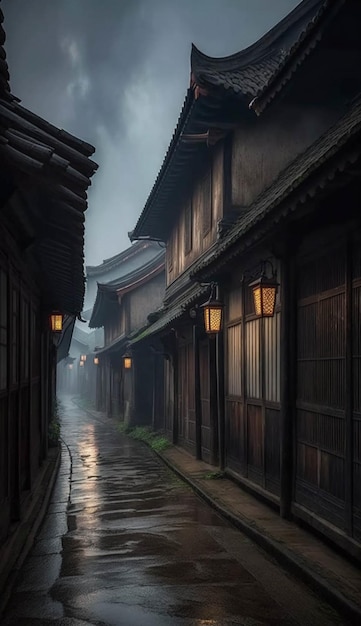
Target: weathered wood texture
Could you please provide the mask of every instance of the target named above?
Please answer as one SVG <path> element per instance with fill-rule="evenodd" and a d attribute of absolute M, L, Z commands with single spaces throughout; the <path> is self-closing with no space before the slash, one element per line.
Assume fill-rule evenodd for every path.
<path fill-rule="evenodd" d="M 159 308 L 163 300 L 165 287 L 164 278 L 164 274 L 163 272 L 147 282 L 124 296 L 124 300 L 129 299 L 129 324 L 125 326 L 125 332 L 128 333 L 141 327 L 147 324 L 147 318 L 148 314 Z"/>
<path fill-rule="evenodd" d="M 174 380 L 173 363 L 170 358 L 164 362 L 164 402 L 165 424 L 165 429 L 168 437 L 172 440 L 173 427 L 174 405 Z"/>
<path fill-rule="evenodd" d="M 240 284 L 229 291 L 227 296 L 228 310 L 228 318 L 226 334 L 226 464 L 230 469 L 269 492 L 278 495 L 280 487 L 280 414 L 279 410 L 280 394 L 280 314 L 279 309 L 273 319 L 255 319 L 253 312 L 253 303 L 249 286 Z"/>
<path fill-rule="evenodd" d="M 360 301 L 361 269 L 360 235 L 353 234 L 353 242 L 338 235 L 336 240 L 328 241 L 326 236 L 313 254 L 300 254 L 298 269 L 297 369 L 296 442 L 297 461 L 295 483 L 295 501 L 332 523 L 359 540 L 361 536 L 360 475 L 361 461 L 360 437 L 361 431 L 360 390 Z M 347 323 L 348 317 L 352 322 L 349 330 Z M 350 279 L 350 290 L 347 286 Z"/>
<path fill-rule="evenodd" d="M 196 450 L 196 435 L 195 412 L 195 392 L 194 363 L 193 344 L 191 332 L 184 332 L 186 337 L 180 340 L 178 355 L 178 440 L 181 445 L 189 449 L 195 454 Z"/>
<path fill-rule="evenodd" d="M 292 106 L 288 103 L 286 108 L 281 105 L 268 112 L 267 116 L 252 119 L 248 118 L 234 133 L 232 152 L 232 206 L 244 207 L 249 206 L 262 191 L 267 188 L 282 170 L 299 154 L 327 129 L 338 115 L 328 104 L 328 108 L 315 107 L 312 111 L 311 107 Z"/>
<path fill-rule="evenodd" d="M 216 239 L 217 233 L 217 222 L 223 217 L 223 147 L 217 147 L 209 154 L 210 160 L 209 168 L 195 181 L 194 185 L 184 199 L 179 213 L 179 217 L 174 226 L 167 243 L 167 275 L 166 280 L 167 286 L 171 283 L 200 256 L 203 252 L 209 248 Z"/>
<path fill-rule="evenodd" d="M 48 440 L 48 425 L 52 410 L 51 389 L 55 364 L 54 354 L 45 322 L 45 313 L 41 309 L 38 290 L 29 269 L 17 251 L 15 243 L 6 233 L 1 232 L 2 249 L 0 253 L 0 544 L 7 538 L 11 524 L 18 521 L 21 517 L 26 494 L 30 494 L 42 463 L 47 454 Z"/>

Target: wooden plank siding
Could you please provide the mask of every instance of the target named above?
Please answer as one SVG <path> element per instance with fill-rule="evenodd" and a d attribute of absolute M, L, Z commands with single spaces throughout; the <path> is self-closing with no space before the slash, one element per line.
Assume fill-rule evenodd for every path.
<path fill-rule="evenodd" d="M 350 238 L 338 235 L 337 241 L 329 240 L 313 254 L 300 252 L 297 273 L 298 290 L 297 295 L 297 370 L 295 502 L 359 540 L 361 536 L 361 503 L 360 490 L 361 466 L 361 414 L 360 397 L 361 349 L 360 324 L 361 302 L 361 267 L 360 232 Z M 348 318 L 352 322 L 348 329 Z"/>
<path fill-rule="evenodd" d="M 165 428 L 168 438 L 172 440 L 173 427 L 174 405 L 174 379 L 173 364 L 172 360 L 169 358 L 164 361 L 164 402 L 165 424 Z"/>
<path fill-rule="evenodd" d="M 10 252 L 9 256 L 0 252 L 0 544 L 7 538 L 11 524 L 19 520 L 33 487 L 43 460 L 47 454 L 48 421 L 50 416 L 50 379 L 49 370 L 52 366 L 50 359 L 49 332 L 46 327 L 36 288 L 21 260 L 14 253 L 11 261 L 11 241 L 4 239 L 5 248 L 9 243 Z"/>
<path fill-rule="evenodd" d="M 194 454 L 196 451 L 196 435 L 195 412 L 195 391 L 194 368 L 194 360 L 192 334 L 188 329 L 184 332 L 186 337 L 180 340 L 178 351 L 178 442 Z"/>
<path fill-rule="evenodd" d="M 246 284 L 242 287 L 240 282 L 238 286 L 227 293 L 226 356 L 226 466 L 234 472 L 275 495 L 279 495 L 280 485 L 280 413 L 279 409 L 280 395 L 280 305 L 278 296 L 276 316 L 268 319 L 256 319 L 253 310 L 253 304 L 251 291 Z"/>
<path fill-rule="evenodd" d="M 211 463 L 213 459 L 212 458 L 213 430 L 211 420 L 211 401 L 210 396 L 211 392 L 210 387 L 210 365 L 209 342 L 208 338 L 207 338 L 200 341 L 199 348 L 200 370 L 200 384 L 201 406 L 201 458 L 206 462 Z"/>
<path fill-rule="evenodd" d="M 180 201 L 179 219 L 176 221 L 167 241 L 166 264 L 166 284 L 169 285 L 193 263 L 213 244 L 217 236 L 217 223 L 223 216 L 223 148 L 221 145 L 209 150 L 209 163 L 202 175 L 198 177 L 194 184 Z"/>

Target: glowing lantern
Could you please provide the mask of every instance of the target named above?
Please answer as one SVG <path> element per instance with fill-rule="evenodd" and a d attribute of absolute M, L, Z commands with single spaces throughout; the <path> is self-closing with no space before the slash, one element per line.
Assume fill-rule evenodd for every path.
<path fill-rule="evenodd" d="M 55 312 L 50 315 L 50 325 L 51 331 L 57 333 L 62 332 L 63 326 L 63 315 L 60 313 L 55 313 Z"/>
<path fill-rule="evenodd" d="M 213 283 L 211 287 L 211 292 L 209 300 L 204 304 L 200 307 L 203 309 L 204 319 L 204 325 L 206 333 L 211 336 L 215 335 L 220 332 L 222 328 L 223 314 L 223 304 L 218 300 L 214 296 L 215 285 Z"/>
<path fill-rule="evenodd" d="M 249 285 L 253 291 L 255 314 L 260 317 L 273 317 L 275 309 L 276 295 L 278 284 L 274 275 L 272 278 L 268 278 L 263 272 L 260 277 L 254 281 Z"/>
<path fill-rule="evenodd" d="M 99 358 L 98 357 L 94 357 L 94 364 L 97 365 L 99 364 Z"/>
<path fill-rule="evenodd" d="M 123 361 L 124 369 L 128 369 L 128 370 L 132 368 L 132 357 L 130 353 L 131 352 L 126 352 L 123 356 Z"/>

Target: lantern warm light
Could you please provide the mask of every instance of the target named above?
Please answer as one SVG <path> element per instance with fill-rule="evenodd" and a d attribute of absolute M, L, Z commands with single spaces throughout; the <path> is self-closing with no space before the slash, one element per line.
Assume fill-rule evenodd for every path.
<path fill-rule="evenodd" d="M 73 369 L 73 365 L 71 362 L 68 366 L 69 370 L 72 370 Z"/>
<path fill-rule="evenodd" d="M 123 363 L 124 369 L 128 369 L 128 370 L 132 368 L 132 354 L 128 349 L 123 356 Z"/>
<path fill-rule="evenodd" d="M 260 317 L 273 317 L 274 315 L 277 290 L 278 285 L 275 274 L 273 274 L 272 278 L 268 278 L 263 271 L 259 278 L 248 285 L 252 288 L 254 302 L 255 314 Z"/>
<path fill-rule="evenodd" d="M 80 361 L 83 362 L 85 362 L 87 357 L 85 356 L 87 355 L 81 355 L 80 357 Z"/>
<path fill-rule="evenodd" d="M 84 361 L 81 360 L 79 364 L 80 367 L 84 367 Z"/>
<path fill-rule="evenodd" d="M 212 284 L 211 289 L 211 294 L 209 299 L 206 303 L 202 305 L 204 316 L 204 325 L 206 333 L 211 336 L 215 335 L 220 332 L 222 328 L 223 314 L 223 304 L 214 297 L 215 284 Z"/>
<path fill-rule="evenodd" d="M 62 332 L 63 326 L 63 315 L 60 313 L 52 313 L 50 316 L 50 327 L 52 332 Z"/>
<path fill-rule="evenodd" d="M 94 364 L 97 365 L 99 364 L 99 358 L 98 357 L 94 357 Z"/>

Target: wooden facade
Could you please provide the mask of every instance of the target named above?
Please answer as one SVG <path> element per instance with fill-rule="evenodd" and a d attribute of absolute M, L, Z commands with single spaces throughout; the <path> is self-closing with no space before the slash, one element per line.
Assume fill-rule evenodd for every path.
<path fill-rule="evenodd" d="M 56 363 L 67 356 L 75 318 L 82 310 L 84 291 L 83 253 L 84 237 L 84 212 L 87 207 L 87 190 L 97 165 L 89 158 L 95 150 L 92 146 L 53 126 L 22 106 L 18 98 L 11 94 L 5 51 L 0 44 L 0 115 L 1 119 L 0 140 L 0 565 L 0 590 L 15 566 L 15 561 L 28 539 L 29 515 L 39 498 L 43 496 L 41 483 L 47 470 L 49 424 L 55 418 Z M 50 331 L 50 314 L 55 311 L 63 313 L 63 331 L 57 336 Z M 3 16 L 0 9 L 0 43 L 4 43 Z"/>
<path fill-rule="evenodd" d="M 137 345 L 159 339 L 167 356 L 165 363 L 164 428 L 169 437 L 197 457 L 214 464 L 279 509 L 282 516 L 301 519 L 357 557 L 360 544 L 360 222 L 358 205 L 361 180 L 360 156 L 361 84 L 356 68 L 361 60 L 361 48 L 356 23 L 361 17 L 361 7 L 354 3 L 331 3 L 303 1 L 293 12 L 251 48 L 224 59 L 211 59 L 193 47 L 191 61 L 191 85 L 163 165 L 131 237 L 147 237 L 165 241 L 167 249 L 165 301 L 161 317 L 150 326 Z M 277 273 L 278 289 L 274 317 L 257 317 L 249 284 L 266 260 Z M 208 338 L 203 331 L 200 305 L 207 299 L 211 282 L 216 282 L 224 303 L 224 326 L 217 338 Z M 276 61 L 278 48 L 284 61 Z"/>
<path fill-rule="evenodd" d="M 96 382 L 96 408 L 105 411 L 108 415 L 118 417 L 128 424 L 153 424 L 158 406 L 163 411 L 163 359 L 159 359 L 156 351 L 134 349 L 131 354 L 131 368 L 124 369 L 123 357 L 128 349 L 132 338 L 146 326 L 148 314 L 161 305 L 163 300 L 165 279 L 164 264 L 164 249 L 158 245 L 151 242 L 137 244 L 116 257 L 119 276 L 108 283 L 98 284 L 97 294 L 89 324 L 91 328 L 104 327 L 104 346 L 91 355 L 90 364 L 94 370 L 93 361 L 95 355 L 100 361 L 95 368 Z M 84 392 L 90 399 L 92 390 L 86 387 Z M 155 379 L 162 382 L 156 394 Z M 106 263 L 114 265 L 109 259 Z M 87 362 L 84 369 L 87 370 Z"/>

